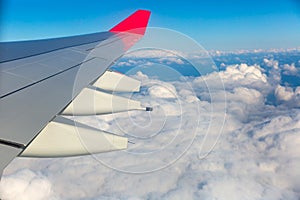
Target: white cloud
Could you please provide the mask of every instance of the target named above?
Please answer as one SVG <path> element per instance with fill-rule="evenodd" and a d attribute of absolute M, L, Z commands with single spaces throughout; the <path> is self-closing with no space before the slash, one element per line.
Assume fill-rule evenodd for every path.
<path fill-rule="evenodd" d="M 169 58 L 160 58 L 159 60 L 161 63 L 165 61 L 167 61 L 167 64 L 172 64 L 173 63 L 180 64 L 184 64 L 184 62 L 182 61 L 183 60 L 177 57 L 171 57 Z"/>
<path fill-rule="evenodd" d="M 291 63 L 293 64 L 288 65 L 290 64 L 284 64 L 283 68 L 284 72 L 283 73 L 287 75 L 297 75 L 299 71 L 299 70 L 300 69 L 296 68 L 295 63 Z"/>
<path fill-rule="evenodd" d="M 268 67 L 273 67 L 274 69 L 278 69 L 279 67 L 279 62 L 276 60 L 270 59 L 270 60 L 266 58 L 264 58 L 263 61 Z"/>
<path fill-rule="evenodd" d="M 229 65 L 224 71 L 212 73 L 202 77 L 182 79 L 181 81 L 167 82 L 151 79 L 140 71 L 134 77 L 143 81 L 143 91 L 139 94 L 135 94 L 133 98 L 141 100 L 145 105 L 152 105 L 155 110 L 151 113 L 131 112 L 95 117 L 80 118 L 76 119 L 118 134 L 131 134 L 130 140 L 134 142 L 127 151 L 108 153 L 94 156 L 59 159 L 48 159 L 44 160 L 34 159 L 17 159 L 6 169 L 1 185 L 1 195 L 3 199 L 16 199 L 20 193 L 36 199 L 125 199 L 270 199 L 277 200 L 281 199 L 298 200 L 300 195 L 300 153 L 299 149 L 300 111 L 297 107 L 287 107 L 284 103 L 278 106 L 266 104 L 266 98 L 272 91 L 278 100 L 288 103 L 299 101 L 300 87 L 293 89 L 275 84 L 273 75 L 267 76 L 259 65 Z M 226 112 L 226 118 L 223 125 L 224 113 L 224 108 Z M 210 151 L 218 138 L 218 142 L 211 152 Z M 224 95 L 226 95 L 226 108 L 224 104 Z M 222 134 L 219 139 L 219 133 L 222 128 Z M 225 85 L 220 84 L 220 77 Z M 103 163 L 110 166 L 106 168 Z"/>
<path fill-rule="evenodd" d="M 203 77 L 196 78 L 193 82 L 194 88 L 201 89 L 206 88 L 208 84 L 212 89 L 218 91 L 222 91 L 223 85 L 219 83 L 221 79 L 223 83 L 226 91 L 231 91 L 235 88 L 239 87 L 243 87 L 251 89 L 255 89 L 265 94 L 270 92 L 271 88 L 268 82 L 266 74 L 263 73 L 261 68 L 257 65 L 249 66 L 246 64 L 242 64 L 240 65 L 232 65 L 227 67 L 225 71 L 214 72 Z"/>
<path fill-rule="evenodd" d="M 279 84 L 275 90 L 275 94 L 278 100 L 283 101 L 288 101 L 292 99 L 294 95 L 293 89 L 289 87 L 284 87 L 280 85 Z"/>
<path fill-rule="evenodd" d="M 224 55 L 233 54 L 239 54 L 256 53 L 287 53 L 291 52 L 300 51 L 300 47 L 295 47 L 297 48 L 292 48 L 282 49 L 284 48 L 276 49 L 259 49 L 247 50 L 243 49 L 237 50 L 226 51 L 214 50 L 210 50 L 209 53 L 214 56 Z"/>
<path fill-rule="evenodd" d="M 295 89 L 291 88 L 292 87 L 278 85 L 275 90 L 275 95 L 277 99 L 277 101 L 282 102 L 289 106 L 290 107 L 299 107 L 300 105 L 300 86 L 296 87 Z"/>
<path fill-rule="evenodd" d="M 151 86 L 148 90 L 151 97 L 156 98 L 176 98 L 176 96 L 177 96 L 175 87 L 169 84 L 167 86 L 157 85 Z"/>
<path fill-rule="evenodd" d="M 1 198 L 4 199 L 9 199 L 30 200 L 51 199 L 55 199 L 55 195 L 52 194 L 50 181 L 44 176 L 40 174 L 37 174 L 32 171 L 27 169 L 23 169 L 23 170 L 18 171 L 11 175 L 5 176 L 4 176 L 2 181 L 1 182 Z"/>
<path fill-rule="evenodd" d="M 143 58 L 147 59 L 152 58 L 164 58 L 164 59 L 177 57 L 179 56 L 186 55 L 183 53 L 178 51 L 172 50 L 167 50 L 169 51 L 157 49 L 141 49 L 143 50 L 138 50 L 127 53 L 124 57 L 125 58 Z"/>
<path fill-rule="evenodd" d="M 147 65 L 146 61 L 147 62 L 152 64 L 157 63 L 170 65 L 175 63 L 180 65 L 184 64 L 184 62 L 182 58 L 186 58 L 186 59 L 194 55 L 191 55 L 185 54 L 181 52 L 177 51 L 170 51 L 155 49 L 141 49 L 143 50 L 139 50 L 130 52 L 123 57 L 124 59 L 125 57 L 126 61 L 122 61 L 117 63 L 117 66 L 121 67 L 124 66 L 132 66 L 143 65 Z M 148 59 L 147 60 L 151 59 L 151 62 L 147 61 L 144 60 Z"/>
<path fill-rule="evenodd" d="M 235 65 L 227 67 L 225 71 L 219 73 L 222 79 L 226 82 L 237 81 L 241 81 L 243 85 L 244 84 L 250 84 L 253 82 L 260 81 L 264 83 L 266 83 L 267 82 L 265 73 L 264 75 L 261 69 L 258 65 L 250 66 L 246 65 L 248 64 L 243 64 L 239 65 Z"/>

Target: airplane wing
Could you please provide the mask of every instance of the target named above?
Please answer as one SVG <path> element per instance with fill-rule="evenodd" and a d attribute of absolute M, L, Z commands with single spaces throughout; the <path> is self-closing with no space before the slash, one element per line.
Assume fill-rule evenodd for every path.
<path fill-rule="evenodd" d="M 109 133 L 73 121 L 63 116 L 76 116 L 102 114 L 132 110 L 152 110 L 148 108 L 142 108 L 139 102 L 115 95 L 111 92 L 138 92 L 140 85 L 138 81 L 107 69 L 144 35 L 150 15 L 150 11 L 139 10 L 114 27 L 110 31 L 78 36 L 30 41 L 12 42 L 0 42 L 0 175 L 4 168 L 17 156 L 44 157 L 57 157 L 83 155 L 123 149 L 127 148 L 127 138 Z"/>

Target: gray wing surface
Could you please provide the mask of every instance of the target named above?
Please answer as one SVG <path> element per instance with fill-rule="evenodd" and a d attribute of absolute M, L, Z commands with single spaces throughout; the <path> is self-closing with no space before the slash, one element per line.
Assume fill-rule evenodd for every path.
<path fill-rule="evenodd" d="M 98 79 L 112 64 L 125 53 L 129 46 L 123 41 L 140 39 L 141 35 L 127 32 L 123 30 L 119 32 L 106 32 L 77 36 L 53 39 L 18 42 L 10 42 L 0 43 L 0 141 L 0 172 L 17 156 L 26 148 L 45 127 L 50 122 L 65 109 L 81 91 L 94 81 Z"/>

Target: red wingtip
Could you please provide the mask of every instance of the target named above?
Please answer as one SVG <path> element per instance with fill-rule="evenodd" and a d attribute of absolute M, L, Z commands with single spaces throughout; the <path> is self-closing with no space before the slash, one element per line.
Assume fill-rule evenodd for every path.
<path fill-rule="evenodd" d="M 127 18 L 111 29 L 110 32 L 126 32 L 133 33 L 137 34 L 144 35 L 149 19 L 151 12 L 146 10 L 138 10 Z"/>

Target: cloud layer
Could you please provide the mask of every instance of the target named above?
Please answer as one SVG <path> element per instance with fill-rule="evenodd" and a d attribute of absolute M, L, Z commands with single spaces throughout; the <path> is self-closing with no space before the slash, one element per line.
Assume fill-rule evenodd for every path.
<path fill-rule="evenodd" d="M 279 70 L 295 73 L 294 66 L 280 65 L 277 61 L 261 60 L 269 67 L 268 72 L 258 64 L 251 65 L 245 64 L 226 65 L 222 71 L 211 73 L 201 77 L 186 77 L 177 81 L 165 82 L 138 72 L 133 77 L 142 80 L 142 93 L 134 94 L 133 98 L 141 100 L 145 106 L 152 105 L 155 110 L 151 113 L 132 112 L 96 117 L 75 118 L 79 121 L 118 134 L 126 134 L 132 143 L 127 151 L 83 157 L 59 159 L 15 159 L 6 170 L 1 182 L 1 199 L 81 199 L 89 200 L 98 199 L 240 199 L 299 199 L 300 195 L 300 135 L 299 87 L 294 88 L 280 84 L 281 76 Z M 266 102 L 270 95 L 275 97 L 276 105 Z"/>

